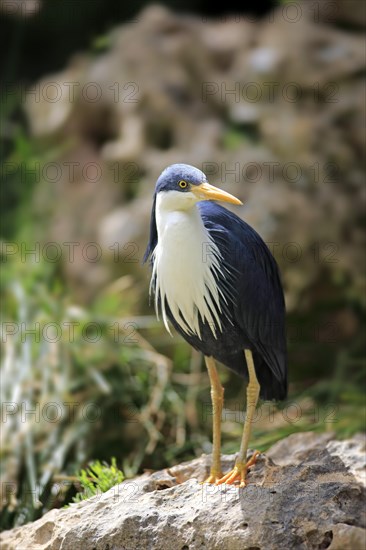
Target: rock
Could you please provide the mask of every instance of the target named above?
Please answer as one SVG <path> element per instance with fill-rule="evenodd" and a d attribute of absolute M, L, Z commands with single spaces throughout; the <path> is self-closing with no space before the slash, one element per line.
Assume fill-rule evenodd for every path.
<path fill-rule="evenodd" d="M 362 550 L 365 546 L 365 533 L 364 529 L 350 525 L 344 524 L 339 524 L 334 527 L 333 531 L 333 538 L 328 550 L 333 550 L 358 549 Z"/>
<path fill-rule="evenodd" d="M 336 550 L 346 549 L 361 550 L 366 539 L 365 482 L 357 473 L 365 470 L 365 436 L 356 436 L 346 441 L 336 441 L 327 434 L 306 433 L 293 435 L 273 446 L 266 455 L 262 454 L 248 476 L 249 485 L 243 490 L 236 487 L 203 485 L 198 484 L 207 475 L 211 457 L 204 455 L 197 459 L 154 473 L 145 473 L 140 477 L 126 481 L 101 495 L 63 509 L 50 511 L 39 521 L 1 533 L 2 550 L 28 549 L 35 550 L 107 550 L 130 550 L 140 548 L 166 550 L 175 549 L 272 550 L 286 549 L 307 550 L 323 549 Z M 235 456 L 223 456 L 224 471 L 233 466 Z"/>
<path fill-rule="evenodd" d="M 120 250 L 120 261 L 130 264 L 141 264 L 146 246 L 146 236 L 141 224 L 141 218 L 145 219 L 145 225 L 149 224 L 151 209 L 151 196 L 143 198 L 137 199 L 129 206 L 121 207 L 114 210 L 102 220 L 99 229 L 98 238 L 103 250 L 110 250 L 110 255 L 116 262 L 116 243 L 119 244 L 118 250 Z"/>
<path fill-rule="evenodd" d="M 312 15 L 315 21 L 319 20 L 327 24 L 339 24 L 358 27 L 366 27 L 366 7 L 365 3 L 358 0 L 333 0 L 331 3 L 326 0 L 321 0 L 308 8 L 312 13 Z"/>
<path fill-rule="evenodd" d="M 320 435 L 313 432 L 307 432 L 305 433 L 298 433 L 292 434 L 286 438 L 275 443 L 266 454 L 270 458 L 277 464 L 282 466 L 286 466 L 290 464 L 298 464 L 302 462 L 303 458 L 307 453 L 309 448 L 315 449 L 320 449 L 334 437 L 334 432 L 326 432 Z"/>

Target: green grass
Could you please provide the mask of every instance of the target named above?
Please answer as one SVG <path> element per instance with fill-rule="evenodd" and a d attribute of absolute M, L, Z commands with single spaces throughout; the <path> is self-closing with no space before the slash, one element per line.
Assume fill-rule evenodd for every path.
<path fill-rule="evenodd" d="M 90 463 L 86 469 L 82 469 L 77 475 L 77 481 L 83 491 L 78 492 L 71 500 L 75 503 L 85 500 L 93 496 L 106 492 L 114 486 L 122 482 L 125 478 L 124 473 L 116 467 L 116 458 L 112 457 L 110 466 L 108 463 L 97 460 Z"/>

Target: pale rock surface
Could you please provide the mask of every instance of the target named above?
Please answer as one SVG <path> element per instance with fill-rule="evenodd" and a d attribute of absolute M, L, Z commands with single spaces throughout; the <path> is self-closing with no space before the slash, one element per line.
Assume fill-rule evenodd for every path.
<path fill-rule="evenodd" d="M 2 533 L 1 550 L 132 550 L 136 549 L 163 550 L 221 549 L 226 550 L 362 550 L 366 547 L 365 486 L 365 437 L 360 435 L 345 441 L 337 441 L 329 434 L 293 434 L 275 445 L 267 453 L 262 455 L 249 474 L 249 485 L 244 489 L 226 486 L 199 485 L 199 481 L 206 477 L 211 459 L 207 455 L 156 473 L 146 473 L 135 479 L 126 481 L 101 495 L 63 509 L 53 510 L 36 522 Z M 231 467 L 235 456 L 224 456 L 223 461 L 224 472 Z"/>

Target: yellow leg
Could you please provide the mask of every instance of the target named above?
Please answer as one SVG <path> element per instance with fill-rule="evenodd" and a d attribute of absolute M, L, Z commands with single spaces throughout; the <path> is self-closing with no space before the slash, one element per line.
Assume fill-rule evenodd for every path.
<path fill-rule="evenodd" d="M 232 484 L 236 481 L 240 481 L 240 487 L 244 487 L 246 484 L 246 475 L 248 467 L 254 464 L 259 453 L 257 450 L 248 462 L 246 462 L 246 458 L 250 436 L 253 418 L 258 400 L 260 390 L 260 386 L 256 376 L 252 352 L 247 349 L 244 350 L 249 376 L 249 382 L 247 388 L 247 399 L 246 416 L 240 450 L 236 462 L 234 469 L 220 479 L 217 484 L 227 483 L 228 484 Z"/>
<path fill-rule="evenodd" d="M 210 471 L 210 475 L 205 481 L 205 483 L 214 483 L 220 479 L 223 476 L 221 468 L 221 421 L 223 402 L 224 389 L 221 384 L 215 364 L 214 358 L 212 357 L 205 356 L 205 361 L 209 376 L 211 387 L 211 394 L 213 414 L 213 455 L 212 466 Z"/>

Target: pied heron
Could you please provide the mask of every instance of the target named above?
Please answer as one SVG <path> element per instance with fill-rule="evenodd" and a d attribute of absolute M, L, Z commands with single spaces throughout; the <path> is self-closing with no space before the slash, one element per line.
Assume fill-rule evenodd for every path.
<path fill-rule="evenodd" d="M 247 453 L 252 421 L 259 396 L 266 400 L 283 400 L 287 393 L 287 361 L 285 331 L 285 304 L 277 264 L 265 243 L 255 230 L 235 214 L 213 201 L 221 201 L 241 205 L 241 201 L 232 195 L 209 184 L 205 175 L 201 170 L 187 164 L 173 164 L 163 171 L 156 183 L 150 225 L 150 237 L 143 261 L 151 259 L 152 271 L 150 294 L 154 294 L 155 306 L 158 317 L 160 312 L 166 329 L 170 332 L 170 323 L 194 349 L 203 352 L 210 380 L 213 411 L 213 445 L 212 466 L 207 482 L 219 484 L 239 482 L 241 487 L 245 487 L 247 468 L 256 461 L 257 451 L 247 463 Z M 247 388 L 246 416 L 240 450 L 233 470 L 223 476 L 221 468 L 221 419 L 224 393 L 215 365 L 215 359 L 248 381 Z"/>

